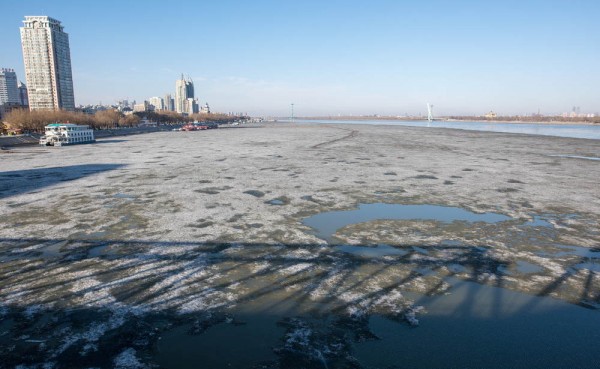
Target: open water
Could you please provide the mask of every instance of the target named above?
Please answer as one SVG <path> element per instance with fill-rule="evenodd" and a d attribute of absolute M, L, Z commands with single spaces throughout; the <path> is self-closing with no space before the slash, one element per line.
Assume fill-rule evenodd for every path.
<path fill-rule="evenodd" d="M 600 139 L 600 125 L 573 124 L 519 123 L 502 123 L 475 121 L 435 121 L 431 122 L 423 121 L 364 120 L 295 120 L 295 123 L 321 123 L 334 124 L 338 123 L 347 124 L 399 125 L 404 126 L 448 128 L 479 131 L 497 132 L 523 134 L 527 134 L 588 139 Z"/>

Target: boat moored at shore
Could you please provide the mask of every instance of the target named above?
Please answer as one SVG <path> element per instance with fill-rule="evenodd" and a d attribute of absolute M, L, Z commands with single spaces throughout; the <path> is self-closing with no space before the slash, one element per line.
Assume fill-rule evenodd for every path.
<path fill-rule="evenodd" d="M 86 125 L 79 125 L 68 123 L 54 123 L 46 126 L 45 129 L 45 135 L 40 138 L 39 144 L 46 146 L 58 146 L 78 144 L 89 143 L 95 142 L 94 133 L 93 129 Z"/>

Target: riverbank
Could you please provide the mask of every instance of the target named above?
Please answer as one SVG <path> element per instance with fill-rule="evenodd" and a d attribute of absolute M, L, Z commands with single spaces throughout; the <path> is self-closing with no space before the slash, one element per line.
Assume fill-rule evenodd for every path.
<path fill-rule="evenodd" d="M 44 147 L 17 147 L 2 158 L 0 185 L 0 333 L 0 354 L 5 364 L 110 367 L 125 360 L 149 366 L 194 367 L 207 363 L 216 368 L 237 367 L 378 367 L 399 361 L 392 347 L 403 347 L 407 367 L 443 366 L 460 367 L 472 356 L 479 367 L 502 368 L 508 362 L 487 353 L 517 346 L 528 354 L 519 358 L 521 367 L 588 367 L 595 360 L 588 344 L 599 339 L 592 328 L 600 324 L 599 225 L 600 217 L 599 162 L 582 158 L 600 156 L 597 140 L 388 125 L 268 124 L 256 129 L 207 130 L 201 133 L 159 132 L 98 141 L 96 145 L 73 145 L 56 150 Z M 309 217 L 331 213 L 346 221 L 317 238 L 322 230 L 311 228 Z M 378 204 L 381 217 L 354 217 L 371 208 L 359 204 Z M 465 341 L 451 338 L 461 336 L 479 343 L 473 354 Z M 408 216 L 390 212 L 398 207 L 411 210 Z"/>
<path fill-rule="evenodd" d="M 180 126 L 158 126 L 156 127 L 132 127 L 112 129 L 94 130 L 94 135 L 96 139 L 103 138 L 125 136 L 164 131 L 168 131 Z M 12 147 L 28 145 L 35 145 L 39 144 L 40 134 L 23 134 L 25 135 L 5 136 L 0 136 L 0 148 L 4 150 L 8 149 Z"/>
<path fill-rule="evenodd" d="M 596 125 L 600 126 L 600 121 L 598 122 L 583 121 L 573 120 L 569 118 L 565 119 L 560 119 L 560 117 L 553 117 L 552 120 L 524 120 L 502 119 L 488 119 L 484 117 L 466 117 L 463 119 L 456 119 L 449 117 L 436 117 L 433 121 L 457 122 L 500 123 L 531 124 L 550 124 L 581 125 Z M 413 122 L 428 122 L 427 118 L 423 117 L 373 116 L 326 116 L 322 117 L 296 117 L 295 120 L 312 121 L 390 121 Z M 279 118 L 279 120 L 287 120 L 290 118 Z"/>

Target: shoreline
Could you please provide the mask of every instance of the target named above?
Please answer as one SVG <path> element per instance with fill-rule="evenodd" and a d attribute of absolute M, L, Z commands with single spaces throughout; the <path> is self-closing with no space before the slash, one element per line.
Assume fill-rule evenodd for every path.
<path fill-rule="evenodd" d="M 486 123 L 495 124 L 499 123 L 516 124 L 552 125 L 583 125 L 596 126 L 600 127 L 600 123 L 587 122 L 583 121 L 572 122 L 568 121 L 525 121 L 521 120 L 515 121 L 493 120 L 479 120 L 441 119 L 434 119 L 431 123 L 440 122 L 449 122 L 472 123 Z M 363 118 L 351 117 L 329 118 L 319 117 L 313 117 L 309 118 L 295 118 L 296 121 L 316 121 L 325 120 L 334 122 L 339 121 L 379 121 L 402 122 L 427 122 L 427 119 L 408 119 L 385 117 L 365 117 Z M 289 118 L 285 118 L 285 120 L 289 120 Z"/>

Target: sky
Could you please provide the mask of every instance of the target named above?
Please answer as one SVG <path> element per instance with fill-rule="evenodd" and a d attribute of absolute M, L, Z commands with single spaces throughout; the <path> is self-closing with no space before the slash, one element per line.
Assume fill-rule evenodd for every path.
<path fill-rule="evenodd" d="M 86 1 L 64 0 L 0 0 L 0 67 L 14 68 L 19 79 L 25 81 L 19 30 L 25 15 L 47 15 L 60 20 L 69 35 L 76 104 L 113 104 L 122 99 L 142 100 L 175 92 L 175 81 L 183 73 L 193 78 L 196 95 L 201 103 L 208 102 L 214 112 L 246 112 L 255 116 L 289 116 L 292 102 L 296 116 L 336 115 L 427 115 L 426 104 L 433 103 L 435 115 L 480 115 L 492 110 L 502 115 L 541 113 L 560 114 L 578 106 L 582 112 L 600 112 L 600 0 L 434 0 L 408 1 L 306 0 L 200 1 L 106 0 Z"/>

